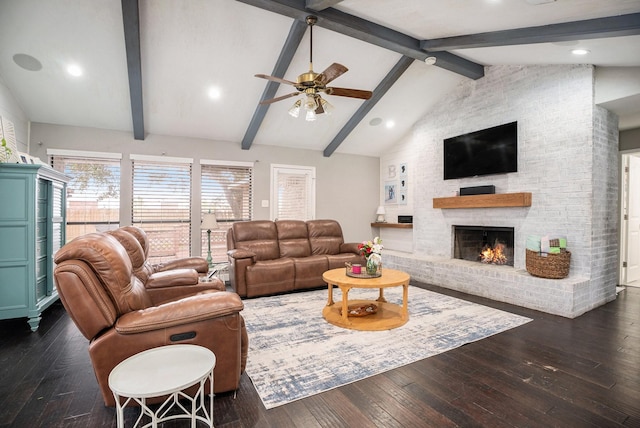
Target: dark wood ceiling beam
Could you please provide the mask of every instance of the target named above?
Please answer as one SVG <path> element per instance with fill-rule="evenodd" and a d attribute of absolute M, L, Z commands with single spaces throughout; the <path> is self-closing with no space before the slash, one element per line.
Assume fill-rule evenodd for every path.
<path fill-rule="evenodd" d="M 365 101 L 339 132 L 329 145 L 325 149 L 323 153 L 325 157 L 329 157 L 344 141 L 347 137 L 365 117 L 369 112 L 386 93 L 408 68 L 414 62 L 414 58 L 403 56 L 379 84 L 374 90 L 371 98 Z"/>
<path fill-rule="evenodd" d="M 420 43 L 422 49 L 429 52 L 436 51 L 503 46 L 581 40 L 636 35 L 640 34 L 640 13 L 585 20 L 539 26 L 451 37 L 436 39 L 424 40 Z"/>
<path fill-rule="evenodd" d="M 140 45 L 140 36 L 139 13 L 138 0 L 121 0 L 122 10 L 128 73 L 129 87 L 134 139 L 143 141 L 145 137 L 144 126 L 143 97 L 142 88 L 141 54 Z"/>
<path fill-rule="evenodd" d="M 303 21 L 294 20 L 284 45 L 277 60 L 276 64 L 271 75 L 276 77 L 283 78 L 292 60 L 295 53 L 301 42 L 308 25 Z M 264 105 L 258 104 L 241 144 L 242 149 L 247 150 L 251 147 L 270 105 L 268 104 Z M 274 98 L 280 84 L 272 81 L 267 81 L 265 89 L 261 97 L 260 102 L 269 99 Z"/>
<path fill-rule="evenodd" d="M 334 6 L 343 0 L 305 0 L 306 8 L 311 10 L 318 11 L 326 9 Z"/>
<path fill-rule="evenodd" d="M 401 54 L 419 61 L 424 61 L 427 56 L 436 56 L 436 61 L 435 65 L 453 72 L 474 79 L 484 77 L 484 67 L 481 65 L 447 52 L 426 53 L 420 46 L 420 40 L 391 29 L 343 12 L 333 8 L 329 8 L 319 11 L 308 9 L 304 0 L 236 0 L 244 3 L 299 20 L 304 21 L 307 15 L 313 14 L 319 18 L 316 25 Z"/>

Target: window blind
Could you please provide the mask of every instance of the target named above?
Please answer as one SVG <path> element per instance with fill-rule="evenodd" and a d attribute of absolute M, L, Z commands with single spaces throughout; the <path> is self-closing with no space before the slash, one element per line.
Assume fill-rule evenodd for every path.
<path fill-rule="evenodd" d="M 212 261 L 217 262 L 226 261 L 226 231 L 234 222 L 252 220 L 252 174 L 253 168 L 248 166 L 202 164 L 201 166 L 201 210 L 202 214 L 210 212 L 215 214 L 218 224 L 218 230 L 212 230 L 211 240 Z M 202 254 L 206 257 L 208 248 L 207 231 L 202 231 Z"/>
<path fill-rule="evenodd" d="M 62 155 L 54 153 L 51 157 L 51 164 L 53 168 L 72 178 L 67 185 L 67 197 L 66 216 L 67 220 L 66 237 L 67 242 L 78 236 L 98 231 L 102 232 L 119 227 L 120 203 L 120 175 L 121 167 L 119 158 L 93 156 L 86 154 L 75 156 L 70 154 Z"/>
<path fill-rule="evenodd" d="M 165 162 L 149 160 L 142 158 L 132 158 L 132 224 L 145 230 L 149 240 L 149 260 L 154 263 L 190 256 L 191 222 L 191 164 L 177 161 Z"/>
<path fill-rule="evenodd" d="M 279 172 L 277 175 L 277 183 L 278 193 L 276 218 L 280 220 L 290 219 L 303 220 L 308 220 L 310 217 L 308 211 L 308 178 L 306 174 Z"/>

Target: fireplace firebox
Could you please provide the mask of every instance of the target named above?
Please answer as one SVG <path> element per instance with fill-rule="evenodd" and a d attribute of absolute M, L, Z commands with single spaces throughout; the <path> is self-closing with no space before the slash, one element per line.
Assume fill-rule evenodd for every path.
<path fill-rule="evenodd" d="M 506 227 L 472 226 L 453 226 L 454 230 L 454 242 L 453 257 L 457 259 L 467 260 L 489 264 L 495 264 L 513 266 L 514 262 L 513 258 L 514 254 L 514 228 Z"/>

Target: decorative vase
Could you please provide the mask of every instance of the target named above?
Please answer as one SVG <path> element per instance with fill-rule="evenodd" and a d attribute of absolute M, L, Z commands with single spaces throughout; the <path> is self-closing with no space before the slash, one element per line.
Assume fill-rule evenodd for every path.
<path fill-rule="evenodd" d="M 375 253 L 371 253 L 367 258 L 366 267 L 366 273 L 369 275 L 376 275 L 380 273 L 381 269 L 381 256 Z"/>

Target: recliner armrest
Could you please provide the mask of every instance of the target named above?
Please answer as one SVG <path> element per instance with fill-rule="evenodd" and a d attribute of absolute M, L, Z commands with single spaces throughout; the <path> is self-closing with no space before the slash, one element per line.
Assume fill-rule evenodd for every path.
<path fill-rule="evenodd" d="M 155 272 L 161 272 L 169 270 L 178 269 L 193 269 L 200 273 L 207 273 L 209 268 L 207 261 L 201 257 L 188 257 L 186 258 L 177 259 L 153 265 Z"/>
<path fill-rule="evenodd" d="M 253 252 L 248 250 L 242 249 L 234 249 L 227 252 L 228 256 L 234 259 L 242 259 L 251 258 L 254 263 L 256 262 L 256 254 Z"/>
<path fill-rule="evenodd" d="M 352 253 L 359 254 L 358 243 L 344 243 L 340 245 L 340 252 L 343 253 Z"/>
<path fill-rule="evenodd" d="M 199 280 L 199 275 L 197 271 L 193 269 L 175 269 L 169 271 L 157 272 L 150 275 L 144 285 L 146 289 L 150 289 L 198 284 Z"/>
<path fill-rule="evenodd" d="M 118 318 L 114 326 L 116 331 L 121 334 L 133 334 L 189 324 L 195 322 L 232 315 L 243 310 L 244 306 L 241 299 L 236 293 L 228 292 L 211 292 L 213 293 L 200 294 L 149 308 L 127 313 Z"/>

